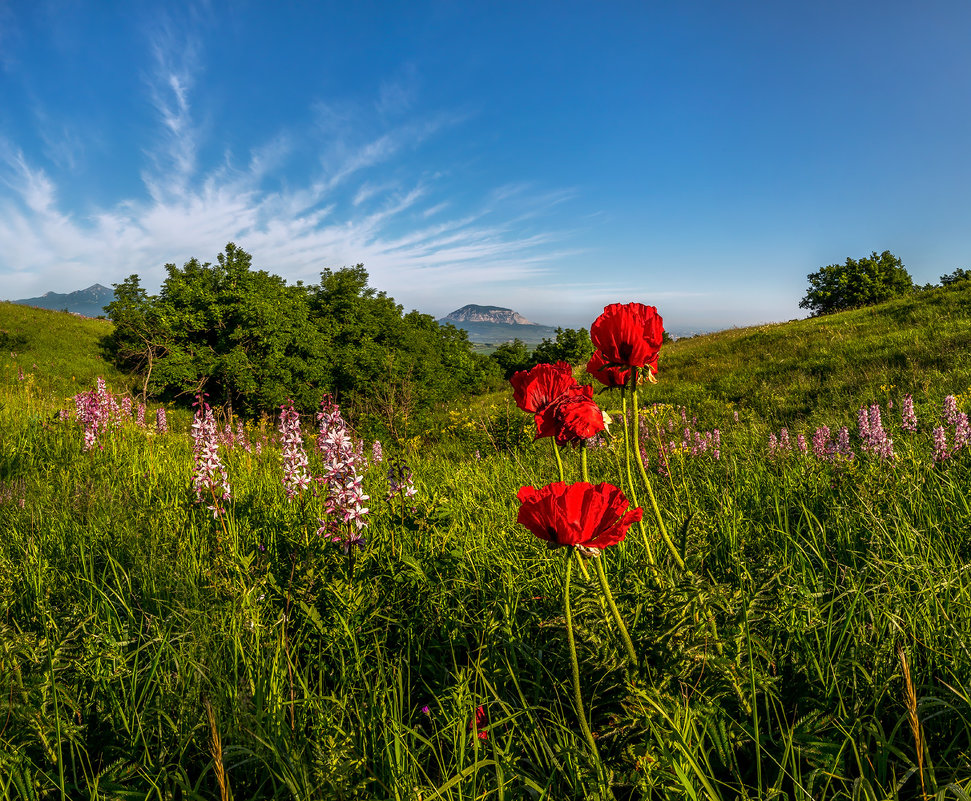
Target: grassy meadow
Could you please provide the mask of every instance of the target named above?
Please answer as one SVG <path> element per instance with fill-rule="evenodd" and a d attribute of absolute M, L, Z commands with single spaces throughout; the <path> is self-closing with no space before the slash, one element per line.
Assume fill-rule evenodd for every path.
<path fill-rule="evenodd" d="M 673 547 L 664 544 L 646 485 L 624 460 L 621 396 L 614 390 L 596 396 L 613 418 L 611 433 L 586 450 L 591 481 L 620 485 L 645 508 L 644 521 L 600 557 L 638 659 L 632 665 L 592 567 L 573 572 L 570 593 L 584 708 L 596 748 L 584 738 L 573 699 L 563 597 L 564 550 L 551 550 L 516 522 L 518 488 L 558 480 L 551 440 L 532 441 L 532 422 L 503 391 L 442 412 L 439 424 L 385 449 L 363 478 L 370 508 L 365 547 L 348 552 L 315 534 L 323 503 L 309 493 L 287 500 L 274 418 L 251 421 L 220 448 L 233 496 L 216 519 L 192 494 L 191 414 L 169 410 L 169 432 L 156 431 L 150 402 L 144 428 L 126 419 L 85 451 L 72 396 L 103 376 L 114 393 L 134 392 L 136 384 L 102 361 L 97 342 L 111 324 L 0 303 L 0 792 L 9 798 L 232 799 L 851 799 L 968 798 L 971 782 L 971 449 L 944 416 L 945 396 L 971 411 L 971 288 L 928 291 L 872 309 L 684 339 L 662 349 L 659 383 L 640 388 L 642 442 L 650 486 Z M 876 453 L 858 433 L 858 411 L 878 405 L 894 456 Z M 415 496 L 388 495 L 391 460 L 413 470 Z M 581 480 L 580 452 L 567 447 L 562 454 L 567 481 Z M 312 420 L 302 422 L 312 472 L 320 469 Z M 913 398 L 917 429 L 910 432 L 901 413 L 907 394 Z M 846 449 L 832 445 L 844 425 Z M 934 446 L 938 426 L 948 449 Z"/>

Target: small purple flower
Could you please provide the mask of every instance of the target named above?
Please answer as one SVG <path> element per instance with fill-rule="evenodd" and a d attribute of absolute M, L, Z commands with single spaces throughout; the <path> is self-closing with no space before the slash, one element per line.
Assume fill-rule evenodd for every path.
<path fill-rule="evenodd" d="M 869 407 L 861 407 L 858 416 L 858 422 L 863 451 L 877 455 L 884 459 L 894 459 L 893 443 L 882 424 L 881 410 L 879 404 L 874 404 Z"/>
<path fill-rule="evenodd" d="M 156 412 L 156 429 L 158 433 L 167 433 L 168 429 L 166 411 L 164 407 L 159 407 Z"/>
<path fill-rule="evenodd" d="M 830 429 L 826 426 L 820 426 L 816 431 L 813 437 L 812 444 L 813 453 L 817 459 L 824 460 L 830 458 Z"/>
<path fill-rule="evenodd" d="M 943 427 L 938 426 L 933 429 L 933 462 L 938 463 L 945 461 L 950 455 L 948 448 L 947 440 L 945 431 Z"/>
<path fill-rule="evenodd" d="M 917 420 L 913 404 L 912 396 L 908 394 L 903 399 L 901 410 L 901 415 L 902 419 L 901 426 L 902 430 L 910 432 L 917 432 Z"/>
<path fill-rule="evenodd" d="M 843 426 L 838 432 L 835 447 L 833 454 L 842 456 L 847 459 L 853 459 L 855 455 L 850 446 L 849 432 L 847 427 Z"/>
<path fill-rule="evenodd" d="M 98 441 L 99 437 L 107 431 L 109 427 L 117 427 L 121 422 L 121 414 L 119 406 L 113 395 L 108 391 L 104 379 L 99 377 L 95 390 L 78 393 L 74 398 L 76 420 L 82 424 L 84 440 L 84 451 L 90 450 Z"/>
<path fill-rule="evenodd" d="M 959 412 L 956 419 L 953 446 L 953 453 L 968 446 L 971 436 L 971 428 L 969 428 L 969 419 L 967 414 L 963 412 Z"/>
<path fill-rule="evenodd" d="M 952 395 L 945 396 L 943 407 L 943 421 L 948 425 L 954 425 L 957 421 L 958 410 L 956 397 Z"/>
<path fill-rule="evenodd" d="M 797 435 L 797 446 L 799 450 L 802 454 L 806 454 L 808 450 L 807 442 L 805 436 L 801 433 Z"/>
<path fill-rule="evenodd" d="M 372 453 L 371 462 L 377 464 L 383 462 L 383 450 L 381 442 L 376 438 L 372 444 Z"/>
<path fill-rule="evenodd" d="M 413 475 L 411 470 L 407 463 L 402 460 L 394 460 L 389 463 L 388 476 L 389 489 L 386 500 L 390 500 L 397 495 L 404 497 L 413 497 L 416 493 L 413 483 Z"/>

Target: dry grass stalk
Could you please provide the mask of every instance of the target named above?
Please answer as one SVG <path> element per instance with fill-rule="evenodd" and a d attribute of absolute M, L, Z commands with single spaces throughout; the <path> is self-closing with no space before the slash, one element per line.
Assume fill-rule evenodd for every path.
<path fill-rule="evenodd" d="M 209 725 L 211 738 L 210 745 L 210 753 L 213 758 L 216 776 L 220 791 L 221 801 L 230 801 L 231 795 L 229 790 L 228 781 L 223 762 L 221 740 L 216 723 L 214 712 L 207 697 L 204 704 Z"/>
<path fill-rule="evenodd" d="M 923 799 L 927 798 L 924 776 L 923 764 L 924 760 L 924 746 L 922 730 L 917 712 L 917 700 L 912 681 L 909 665 L 903 647 L 897 647 L 905 686 L 905 700 L 910 726 L 913 734 L 917 756 L 918 769 Z"/>

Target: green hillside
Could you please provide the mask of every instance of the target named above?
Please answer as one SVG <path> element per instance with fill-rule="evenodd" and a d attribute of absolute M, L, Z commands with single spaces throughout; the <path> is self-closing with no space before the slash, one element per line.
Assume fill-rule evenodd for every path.
<path fill-rule="evenodd" d="M 854 411 L 859 405 L 888 397 L 893 384 L 895 396 L 910 392 L 935 398 L 967 391 L 971 381 L 971 282 L 960 285 L 926 291 L 876 306 L 816 318 L 730 330 L 678 341 L 663 348 L 660 361 L 660 383 L 648 392 L 650 398 L 666 402 L 695 404 L 717 402 L 753 411 L 768 422 L 782 423 L 812 419 L 830 409 Z"/>
<path fill-rule="evenodd" d="M 660 363 L 660 383 L 644 392 L 651 401 L 748 409 L 771 424 L 810 421 L 832 409 L 851 410 L 887 396 L 907 393 L 934 398 L 971 389 L 971 321 L 971 283 L 926 291 L 882 305 L 815 318 L 736 329 L 679 340 L 663 347 Z M 61 395 L 74 393 L 76 386 L 88 387 L 99 374 L 120 389 L 127 379 L 105 360 L 97 342 L 111 330 L 111 322 L 0 302 L 0 382 L 16 380 L 18 367 L 33 375 L 39 385 Z"/>
<path fill-rule="evenodd" d="M 0 385 L 18 381 L 18 370 L 33 377 L 33 381 L 43 390 L 58 396 L 74 395 L 79 388 L 88 389 L 99 375 L 120 390 L 126 379 L 104 357 L 99 348 L 99 340 L 111 330 L 111 323 L 104 320 L 84 318 L 70 313 L 44 310 L 6 302 L 0 302 Z"/>

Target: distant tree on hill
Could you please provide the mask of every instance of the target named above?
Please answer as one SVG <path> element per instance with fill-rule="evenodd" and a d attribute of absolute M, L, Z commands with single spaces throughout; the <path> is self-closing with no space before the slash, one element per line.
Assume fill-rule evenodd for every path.
<path fill-rule="evenodd" d="M 941 285 L 946 286 L 951 285 L 971 280 L 971 270 L 961 268 L 957 268 L 951 273 L 940 277 Z"/>
<path fill-rule="evenodd" d="M 879 255 L 875 252 L 858 260 L 847 258 L 845 264 L 830 265 L 808 275 L 809 289 L 799 305 L 803 308 L 809 309 L 814 316 L 876 304 L 907 294 L 913 290 L 913 280 L 899 259 L 887 250 Z"/>
<path fill-rule="evenodd" d="M 490 356 L 493 361 L 497 363 L 504 378 L 509 379 L 515 372 L 529 368 L 532 364 L 530 350 L 522 340 L 516 338 L 511 341 L 500 344 Z"/>
<path fill-rule="evenodd" d="M 575 366 L 585 364 L 593 353 L 594 349 L 588 331 L 584 328 L 574 329 L 557 327 L 555 340 L 545 339 L 537 346 L 533 353 L 533 363 L 555 363 L 559 361 L 564 361 Z"/>
<path fill-rule="evenodd" d="M 595 350 L 590 338 L 589 333 L 585 328 L 573 329 L 557 327 L 555 340 L 545 338 L 531 353 L 525 342 L 517 338 L 509 342 L 500 344 L 490 357 L 498 366 L 504 378 L 508 379 L 516 372 L 529 369 L 539 363 L 553 363 L 564 361 L 574 366 L 584 365 Z"/>

